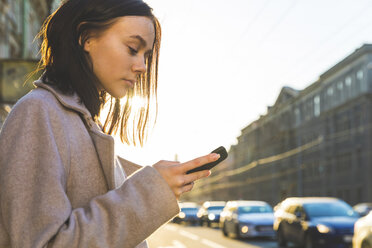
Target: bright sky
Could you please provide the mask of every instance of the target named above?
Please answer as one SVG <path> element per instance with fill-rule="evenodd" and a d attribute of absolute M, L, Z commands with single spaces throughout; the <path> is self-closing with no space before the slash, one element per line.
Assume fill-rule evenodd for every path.
<path fill-rule="evenodd" d="M 223 144 L 227 149 L 236 143 L 242 129 L 261 115 L 266 113 L 267 106 L 273 105 L 283 85 L 298 89 L 302 89 L 314 82 L 324 72 L 365 43 L 372 43 L 372 1 L 368 0 L 188 0 L 145 0 L 154 10 L 162 25 L 162 44 L 160 58 L 158 98 L 159 108 L 157 123 L 143 148 L 131 148 L 117 143 L 117 153 L 127 159 L 142 165 L 149 165 L 161 160 L 174 160 L 176 153 L 181 162 L 206 154 Z"/>

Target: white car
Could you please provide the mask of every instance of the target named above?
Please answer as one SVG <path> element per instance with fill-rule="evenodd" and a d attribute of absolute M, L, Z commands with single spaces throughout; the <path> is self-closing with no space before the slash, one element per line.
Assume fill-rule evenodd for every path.
<path fill-rule="evenodd" d="M 372 210 L 369 214 L 364 217 L 360 218 L 355 224 L 354 229 L 353 244 L 353 248 L 372 248 Z"/>

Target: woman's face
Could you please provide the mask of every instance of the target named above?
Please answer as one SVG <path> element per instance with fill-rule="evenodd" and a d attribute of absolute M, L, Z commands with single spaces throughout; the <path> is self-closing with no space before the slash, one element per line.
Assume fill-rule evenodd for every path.
<path fill-rule="evenodd" d="M 137 76 L 146 71 L 145 61 L 147 56 L 151 54 L 155 36 L 153 21 L 147 17 L 137 16 L 120 17 L 106 30 L 98 36 L 92 36 L 84 43 L 84 50 L 88 53 L 92 63 L 94 73 L 100 82 L 101 89 L 103 89 L 115 98 L 122 98 L 136 84 Z"/>

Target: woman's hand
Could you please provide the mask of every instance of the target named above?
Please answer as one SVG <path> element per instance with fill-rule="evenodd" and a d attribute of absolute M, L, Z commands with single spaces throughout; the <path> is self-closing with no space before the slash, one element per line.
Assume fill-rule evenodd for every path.
<path fill-rule="evenodd" d="M 211 162 L 218 160 L 221 155 L 213 153 L 192 160 L 184 163 L 173 161 L 160 161 L 152 166 L 162 175 L 162 176 L 168 184 L 174 193 L 178 200 L 182 194 L 189 191 L 193 188 L 194 181 L 210 175 L 212 173 L 208 170 L 205 170 L 196 172 L 189 174 L 185 174 L 190 170 Z"/>

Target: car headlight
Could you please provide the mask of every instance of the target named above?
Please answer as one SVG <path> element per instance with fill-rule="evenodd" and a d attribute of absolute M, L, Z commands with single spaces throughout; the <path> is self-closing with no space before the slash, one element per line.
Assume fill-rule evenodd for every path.
<path fill-rule="evenodd" d="M 241 227 L 241 232 L 243 233 L 247 233 L 249 229 L 249 227 L 245 225 Z"/>
<path fill-rule="evenodd" d="M 209 220 L 211 220 L 211 221 L 215 219 L 215 215 L 212 213 L 208 215 Z"/>
<path fill-rule="evenodd" d="M 198 212 L 197 215 L 198 218 L 201 218 L 202 217 L 202 213 Z"/>
<path fill-rule="evenodd" d="M 182 219 L 186 217 L 186 214 L 184 212 L 180 212 L 179 215 L 180 218 Z"/>
<path fill-rule="evenodd" d="M 333 231 L 333 230 L 332 228 L 322 224 L 318 224 L 317 226 L 317 230 L 321 233 L 329 233 Z"/>

